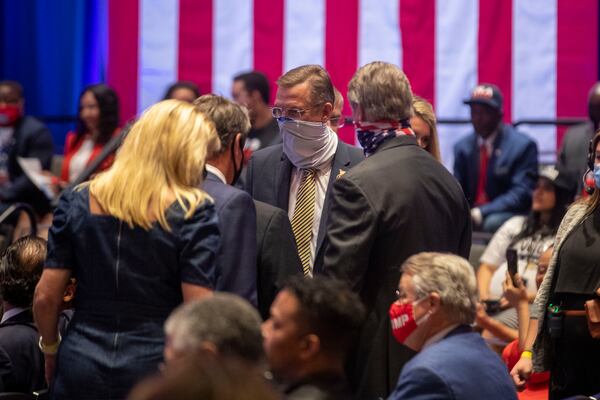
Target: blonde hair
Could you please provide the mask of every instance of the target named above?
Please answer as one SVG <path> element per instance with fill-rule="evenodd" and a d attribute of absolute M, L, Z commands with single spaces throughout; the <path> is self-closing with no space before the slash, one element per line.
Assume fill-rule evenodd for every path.
<path fill-rule="evenodd" d="M 124 141 L 111 168 L 95 177 L 90 184 L 90 193 L 105 212 L 125 222 L 132 227 L 136 225 L 149 230 L 156 219 L 165 230 L 170 230 L 166 213 L 174 198 L 184 211 L 186 219 L 192 216 L 198 206 L 209 197 L 200 189 L 207 153 L 212 154 L 219 150 L 220 145 L 213 123 L 209 120 L 192 105 L 178 100 L 166 100 L 149 107 L 134 125 Z"/>
<path fill-rule="evenodd" d="M 398 121 L 408 119 L 413 116 L 412 95 L 410 84 L 405 74 L 398 66 L 384 62 L 376 61 L 365 65 L 357 70 L 348 86 L 348 98 L 353 109 L 360 107 L 363 113 L 363 119 L 372 122 L 384 120 L 391 120 Z"/>
<path fill-rule="evenodd" d="M 430 129 L 431 133 L 428 145 L 426 149 L 432 155 L 439 161 L 441 161 L 441 157 L 439 145 L 439 142 L 436 124 L 436 117 L 432 105 L 426 100 L 418 96 L 413 96 L 413 108 L 415 116 L 423 120 Z"/>
<path fill-rule="evenodd" d="M 405 261 L 401 268 L 401 272 L 411 275 L 417 298 L 421 298 L 433 292 L 438 293 L 441 300 L 441 306 L 448 320 L 455 323 L 470 324 L 474 321 L 478 299 L 477 283 L 473 268 L 468 261 L 461 257 L 455 255 L 431 252 L 423 252 L 412 256 Z"/>

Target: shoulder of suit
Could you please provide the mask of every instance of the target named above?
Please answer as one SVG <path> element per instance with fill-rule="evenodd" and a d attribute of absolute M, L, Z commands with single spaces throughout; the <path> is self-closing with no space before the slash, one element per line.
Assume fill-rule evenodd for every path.
<path fill-rule="evenodd" d="M 34 132 L 42 130 L 46 130 L 48 129 L 45 124 L 36 118 L 31 116 L 24 116 L 21 121 L 19 128 L 19 130 L 27 132 Z"/>
<path fill-rule="evenodd" d="M 513 143 L 516 144 L 528 145 L 532 143 L 535 144 L 534 140 L 526 134 L 522 132 L 517 130 L 517 129 L 510 125 L 504 125 L 503 131 L 503 135 Z"/>

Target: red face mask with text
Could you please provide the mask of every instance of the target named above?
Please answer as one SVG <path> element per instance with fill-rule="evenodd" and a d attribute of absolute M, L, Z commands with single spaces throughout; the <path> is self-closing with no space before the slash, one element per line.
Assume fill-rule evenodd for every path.
<path fill-rule="evenodd" d="M 18 120 L 21 116 L 21 112 L 20 108 L 16 105 L 11 104 L 7 104 L 3 106 L 0 106 L 0 126 L 5 127 L 14 126 Z"/>
<path fill-rule="evenodd" d="M 427 316 L 422 318 L 417 322 L 414 317 L 414 304 L 418 303 L 425 299 L 426 297 L 415 302 L 399 304 L 396 302 L 392 303 L 389 310 L 389 314 L 391 323 L 392 333 L 394 337 L 399 343 L 403 344 L 406 340 L 416 329 L 420 323 L 422 323 Z"/>

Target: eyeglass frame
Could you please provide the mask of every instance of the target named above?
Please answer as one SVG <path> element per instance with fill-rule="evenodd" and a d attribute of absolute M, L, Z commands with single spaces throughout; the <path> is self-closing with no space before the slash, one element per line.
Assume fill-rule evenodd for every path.
<path fill-rule="evenodd" d="M 325 103 L 321 103 L 314 106 L 307 108 L 303 109 L 293 108 L 275 107 L 270 107 L 272 117 L 276 119 L 283 117 L 290 118 L 296 120 L 300 119 L 304 113 L 308 111 L 320 107 Z M 297 112 L 299 113 L 297 118 L 291 117 L 289 114 L 290 111 Z M 280 110 L 279 116 L 275 115 L 278 113 L 274 110 Z"/>

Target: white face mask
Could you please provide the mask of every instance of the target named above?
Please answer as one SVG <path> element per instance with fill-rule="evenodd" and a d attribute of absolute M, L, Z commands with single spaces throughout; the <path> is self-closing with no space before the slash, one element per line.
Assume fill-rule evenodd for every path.
<path fill-rule="evenodd" d="M 299 121 L 281 117 L 277 120 L 278 122 L 283 142 L 283 151 L 295 167 L 304 169 L 313 168 L 318 168 L 323 164 L 331 160 L 335 153 L 338 141 L 337 136 L 325 123 L 320 122 Z"/>

